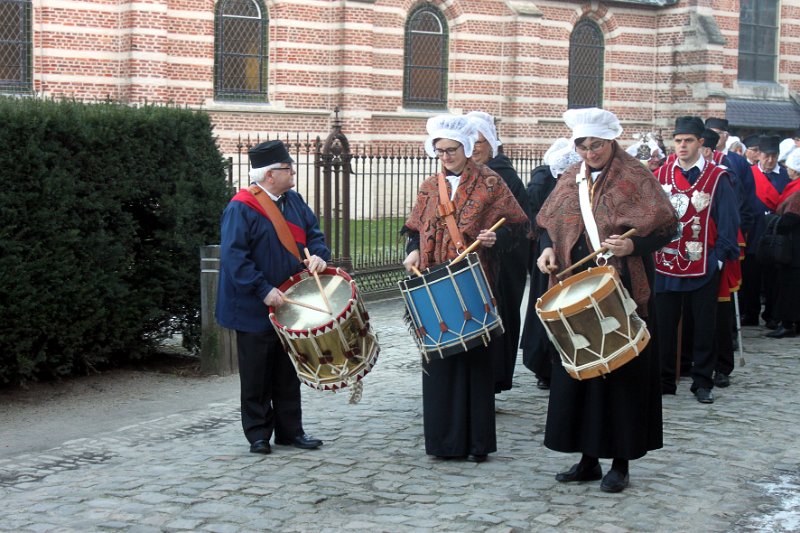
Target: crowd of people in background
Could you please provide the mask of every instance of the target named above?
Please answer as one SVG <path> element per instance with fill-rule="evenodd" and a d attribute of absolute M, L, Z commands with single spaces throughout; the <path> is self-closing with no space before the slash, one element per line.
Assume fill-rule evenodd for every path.
<path fill-rule="evenodd" d="M 677 395 L 680 376 L 691 377 L 690 391 L 703 405 L 715 402 L 714 387 L 730 387 L 740 327 L 764 326 L 772 339 L 795 337 L 800 318 L 800 162 L 800 129 L 789 140 L 773 134 L 733 137 L 724 118 L 677 117 L 668 148 L 657 134 L 646 133 L 624 148 L 620 122 L 614 114 L 601 108 L 567 110 L 563 118 L 572 135 L 555 141 L 525 185 L 503 152 L 492 115 L 481 112 L 431 117 L 427 124 L 426 151 L 442 163 L 438 172 L 423 182 L 402 231 L 407 238 L 405 268 L 416 276 L 446 266 L 466 248 L 475 247 L 504 326 L 454 356 L 423 360 L 422 382 L 423 423 L 426 453 L 439 459 L 484 462 L 496 449 L 494 396 L 511 389 L 519 347 L 526 367 L 536 374 L 539 389 L 550 390 L 544 444 L 552 450 L 581 454 L 580 460 L 555 478 L 564 483 L 600 480 L 603 492 L 620 492 L 629 485 L 629 463 L 662 446 L 662 395 Z M 276 444 L 315 450 L 323 441 L 307 435 L 303 427 L 299 384 L 285 349 L 267 318 L 267 307 L 277 308 L 289 301 L 278 286 L 302 269 L 320 273 L 331 256 L 316 218 L 294 188 L 294 162 L 280 141 L 269 141 L 250 150 L 252 185 L 235 196 L 222 217 L 221 266 L 217 318 L 221 325 L 237 330 L 243 429 L 252 453 L 270 454 L 273 434 Z M 583 261 L 598 253 L 618 278 L 623 307 L 651 337 L 636 347 L 636 356 L 600 378 L 577 379 L 565 369 L 550 335 L 537 315 L 536 303 L 565 269 L 584 274 L 593 263 Z M 527 313 L 519 313 L 528 275 L 530 279 Z M 599 459 L 612 459 L 605 476 Z M 603 329 L 620 329 L 606 320 Z"/>

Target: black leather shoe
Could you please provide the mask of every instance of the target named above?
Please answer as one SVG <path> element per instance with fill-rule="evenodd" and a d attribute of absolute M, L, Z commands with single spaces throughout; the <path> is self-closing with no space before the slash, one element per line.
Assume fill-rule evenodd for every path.
<path fill-rule="evenodd" d="M 709 389 L 701 387 L 694 392 L 698 402 L 708 404 L 714 403 L 714 399 L 713 392 Z"/>
<path fill-rule="evenodd" d="M 730 381 L 729 376 L 725 375 L 720 372 L 715 372 L 714 377 L 714 383 L 716 387 L 724 388 L 730 386 Z"/>
<path fill-rule="evenodd" d="M 620 472 L 612 468 L 602 479 L 600 487 L 602 491 L 610 493 L 617 493 L 623 491 L 629 484 L 629 474 L 625 473 L 624 475 Z"/>
<path fill-rule="evenodd" d="M 771 320 L 766 321 L 765 326 L 767 329 L 774 330 L 778 329 L 780 327 L 780 323 L 773 319 L 769 319 Z"/>
<path fill-rule="evenodd" d="M 790 338 L 795 337 L 795 332 L 789 329 L 784 328 L 782 325 L 772 331 L 764 335 L 765 337 L 778 339 L 783 338 Z"/>
<path fill-rule="evenodd" d="M 266 440 L 258 440 L 250 444 L 250 453 L 271 454 L 271 448 L 269 442 Z"/>
<path fill-rule="evenodd" d="M 323 443 L 321 440 L 311 437 L 305 434 L 297 435 L 294 439 L 288 441 L 284 440 L 280 440 L 276 439 L 276 444 L 293 446 L 297 448 L 306 449 L 314 449 L 320 447 Z"/>
<path fill-rule="evenodd" d="M 602 470 L 599 463 L 587 469 L 581 466 L 580 463 L 576 463 L 567 471 L 556 474 L 555 479 L 560 482 L 573 482 L 594 481 L 602 478 Z"/>
<path fill-rule="evenodd" d="M 471 454 L 465 459 L 470 462 L 479 463 L 485 462 L 486 461 L 488 456 L 485 454 L 481 455 Z"/>
<path fill-rule="evenodd" d="M 539 378 L 536 385 L 538 389 L 545 390 L 549 390 L 550 386 L 549 382 L 546 381 L 540 378 Z"/>

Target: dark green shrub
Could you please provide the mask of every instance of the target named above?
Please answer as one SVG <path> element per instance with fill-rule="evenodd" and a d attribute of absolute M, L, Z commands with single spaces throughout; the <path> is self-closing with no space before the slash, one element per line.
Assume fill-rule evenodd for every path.
<path fill-rule="evenodd" d="M 164 337 L 181 332 L 189 348 L 197 348 L 199 315 L 199 246 L 218 241 L 219 216 L 229 196 L 225 183 L 224 163 L 214 141 L 209 117 L 204 113 L 165 107 L 130 108 L 114 104 L 91 104 L 0 98 L 0 175 L 0 384 L 85 371 L 101 363 L 148 354 Z"/>

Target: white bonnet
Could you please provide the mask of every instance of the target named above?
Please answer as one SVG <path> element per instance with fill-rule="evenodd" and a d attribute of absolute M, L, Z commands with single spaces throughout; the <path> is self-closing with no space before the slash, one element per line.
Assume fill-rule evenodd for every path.
<path fill-rule="evenodd" d="M 623 130 L 617 117 L 611 112 L 598 108 L 585 108 L 581 109 L 569 109 L 563 115 L 563 119 L 565 123 L 572 131 L 571 141 L 578 139 L 588 137 L 595 137 L 601 139 L 613 140 L 620 136 Z"/>
<path fill-rule="evenodd" d="M 436 153 L 433 145 L 435 140 L 444 138 L 462 143 L 466 157 L 471 157 L 473 150 L 475 140 L 477 140 L 477 130 L 474 123 L 465 116 L 446 114 L 432 117 L 428 119 L 426 126 L 427 131 L 429 135 L 424 144 L 426 151 L 430 157 L 436 157 Z"/>
<path fill-rule="evenodd" d="M 788 155 L 786 159 L 786 166 L 796 171 L 796 172 L 800 172 L 800 150 L 795 149 L 791 151 Z"/>
<path fill-rule="evenodd" d="M 550 170 L 555 178 L 564 173 L 567 168 L 573 164 L 581 161 L 580 157 L 574 149 L 574 145 L 569 139 L 563 138 L 559 138 L 553 144 L 545 153 L 543 157 L 543 163 L 549 166 Z"/>
<path fill-rule="evenodd" d="M 789 154 L 795 151 L 796 145 L 793 138 L 788 138 L 782 140 L 779 145 L 779 152 L 778 161 L 786 161 Z"/>
<path fill-rule="evenodd" d="M 740 138 L 739 137 L 730 135 L 727 139 L 725 145 L 725 149 L 728 150 L 734 143 L 738 142 L 741 144 L 743 144 Z"/>
<path fill-rule="evenodd" d="M 630 146 L 626 150 L 626 152 L 633 157 L 637 157 L 639 148 L 644 144 L 645 144 L 649 147 L 651 156 L 652 158 L 652 154 L 657 153 L 659 158 L 663 158 L 664 154 L 658 144 L 655 140 L 648 137 L 646 140 L 640 140 Z"/>
<path fill-rule="evenodd" d="M 498 148 L 502 143 L 498 140 L 496 128 L 493 115 L 480 111 L 473 111 L 466 115 L 474 124 L 478 132 L 482 134 L 492 148 L 492 157 L 496 157 L 498 152 Z"/>

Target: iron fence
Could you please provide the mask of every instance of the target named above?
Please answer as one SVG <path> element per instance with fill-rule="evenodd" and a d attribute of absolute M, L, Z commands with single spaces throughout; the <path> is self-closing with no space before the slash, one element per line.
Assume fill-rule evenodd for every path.
<path fill-rule="evenodd" d="M 438 171 L 438 161 L 428 156 L 422 148 L 396 147 L 351 146 L 335 121 L 331 134 L 325 139 L 295 133 L 275 136 L 284 142 L 295 160 L 296 176 L 296 190 L 303 196 L 318 218 L 335 262 L 357 277 L 361 291 L 372 292 L 395 288 L 402 271 L 401 263 L 405 256 L 405 241 L 400 234 L 405 218 L 412 208 L 421 182 Z M 228 177 L 231 188 L 237 190 L 249 184 L 249 160 L 247 154 L 250 147 L 269 139 L 256 136 L 244 136 L 236 145 L 237 153 L 228 159 Z M 522 180 L 527 183 L 532 169 L 541 163 L 541 156 L 531 150 L 515 150 L 506 152 Z"/>

